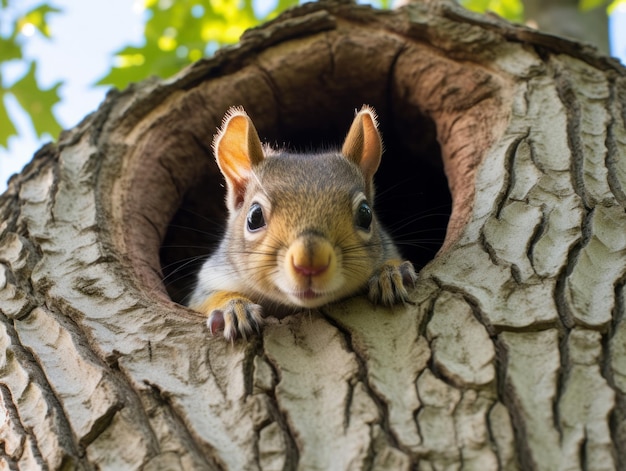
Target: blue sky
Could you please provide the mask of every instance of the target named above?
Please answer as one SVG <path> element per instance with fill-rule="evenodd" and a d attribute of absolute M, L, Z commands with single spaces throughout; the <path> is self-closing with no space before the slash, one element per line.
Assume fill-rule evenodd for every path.
<path fill-rule="evenodd" d="M 142 40 L 143 23 L 142 0 L 57 0 L 53 3 L 63 9 L 63 14 L 51 16 L 50 25 L 54 39 L 50 41 L 35 37 L 28 41 L 24 55 L 39 59 L 38 77 L 42 86 L 50 86 L 61 80 L 66 82 L 60 91 L 62 101 L 54 109 L 54 113 L 64 128 L 71 128 L 90 112 L 95 111 L 104 98 L 107 87 L 91 87 L 100 78 L 105 75 L 111 66 L 114 52 L 127 44 L 140 44 Z M 10 139 L 8 150 L 0 149 L 0 193 L 5 190 L 8 177 L 17 172 L 30 160 L 34 152 L 51 138 L 37 140 L 27 117 L 16 111 L 16 107 L 6 103 L 20 135 Z M 626 63 L 626 7 L 610 18 L 612 53 Z M 20 64 L 2 68 L 2 77 L 9 84 L 24 71 Z M 41 0 L 21 0 L 20 7 L 26 9 L 30 5 L 37 5 Z"/>

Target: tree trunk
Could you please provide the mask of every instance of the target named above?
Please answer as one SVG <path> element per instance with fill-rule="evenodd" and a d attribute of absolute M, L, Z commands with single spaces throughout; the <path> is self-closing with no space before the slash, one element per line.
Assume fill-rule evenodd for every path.
<path fill-rule="evenodd" d="M 323 469 L 626 469 L 626 329 L 624 291 L 626 276 L 626 72 L 616 62 L 576 43 L 467 12 L 451 2 L 416 2 L 391 13 L 345 3 L 308 3 L 245 35 L 240 44 L 223 50 L 167 80 L 147 80 L 121 92 L 111 92 L 99 110 L 40 151 L 0 198 L 0 456 L 3 469 Z M 421 270 L 412 305 L 388 310 L 357 297 L 311 312 L 268 320 L 261 335 L 247 342 L 210 338 L 203 317 L 179 305 L 192 283 L 184 258 L 205 254 L 224 217 L 222 182 L 210 150 L 212 137 L 228 106 L 243 104 L 265 141 L 306 149 L 321 143 L 340 143 L 355 112 L 364 102 L 377 108 L 387 149 L 377 184 L 387 225 L 403 235 Z M 423 268 L 414 232 L 441 229 L 442 219 L 423 224 L 449 200 L 448 186 L 453 203 L 443 246 Z"/>

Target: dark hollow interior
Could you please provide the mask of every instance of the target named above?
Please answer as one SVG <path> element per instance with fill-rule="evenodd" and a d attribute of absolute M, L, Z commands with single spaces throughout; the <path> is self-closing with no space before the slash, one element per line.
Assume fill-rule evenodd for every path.
<path fill-rule="evenodd" d="M 378 117 L 385 148 L 381 165 L 375 177 L 376 192 L 375 211 L 396 242 L 403 256 L 412 261 L 418 270 L 433 259 L 443 242 L 451 210 L 451 197 L 443 167 L 440 148 L 436 138 L 434 123 L 415 111 L 404 111 L 403 115 L 396 111 L 392 118 L 388 112 Z M 192 188 L 188 188 L 181 204 L 169 226 L 161 248 L 160 255 L 164 284 L 173 301 L 183 303 L 193 288 L 196 274 L 205 258 L 214 250 L 223 233 L 226 216 L 223 181 L 220 175 L 211 172 L 204 178 L 199 178 Z M 295 151 L 304 152 L 319 148 L 340 147 L 353 117 L 353 109 L 347 108 L 345 114 L 332 119 L 308 119 L 306 127 L 298 127 L 292 123 L 276 129 L 265 129 L 257 124 L 251 112 L 251 116 L 257 126 L 262 141 Z"/>

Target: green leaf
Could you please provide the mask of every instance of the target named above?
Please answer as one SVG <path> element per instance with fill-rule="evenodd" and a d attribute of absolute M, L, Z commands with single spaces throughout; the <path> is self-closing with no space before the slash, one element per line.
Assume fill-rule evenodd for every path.
<path fill-rule="evenodd" d="M 178 57 L 175 51 L 169 51 L 165 52 L 158 48 L 157 44 L 151 43 L 142 48 L 129 46 L 117 52 L 115 57 L 116 65 L 111 69 L 107 75 L 98 80 L 97 85 L 110 85 L 120 88 L 126 87 L 129 83 L 140 81 L 152 75 L 158 75 L 162 77 L 166 77 L 177 72 L 189 62 L 188 59 Z"/>
<path fill-rule="evenodd" d="M 607 10 L 608 15 L 609 15 L 613 14 L 616 9 L 621 5 L 622 5 L 626 6 L 626 0 L 614 0 L 608 5 Z"/>
<path fill-rule="evenodd" d="M 22 59 L 22 54 L 21 49 L 17 42 L 12 39 L 7 39 L 0 37 L 0 63 L 6 62 L 11 60 Z"/>
<path fill-rule="evenodd" d="M 298 1 L 290 0 L 279 0 L 277 6 L 277 7 L 274 11 L 269 14 L 267 19 L 271 19 L 275 17 L 281 12 L 291 7 L 299 4 L 299 2 Z"/>
<path fill-rule="evenodd" d="M 144 6 L 148 11 L 148 19 L 144 28 L 145 45 L 140 47 L 128 46 L 115 53 L 115 63 L 107 75 L 98 80 L 97 85 L 113 85 L 119 88 L 124 88 L 131 82 L 140 81 L 151 75 L 166 77 L 178 72 L 185 66 L 199 59 L 215 47 L 237 42 L 246 29 L 258 25 L 260 21 L 273 18 L 282 10 L 298 4 L 298 0 L 278 0 L 275 9 L 263 19 L 257 18 L 254 8 L 254 0 L 180 0 L 173 2 L 162 2 L 158 0 L 144 0 Z"/>
<path fill-rule="evenodd" d="M 467 9 L 473 11 L 480 13 L 484 13 L 489 9 L 490 0 L 460 0 L 460 4 Z"/>
<path fill-rule="evenodd" d="M 579 0 L 579 4 L 578 6 L 579 10 L 583 11 L 583 12 L 592 10 L 607 4 L 609 2 L 606 0 Z"/>
<path fill-rule="evenodd" d="M 520 23 L 524 22 L 524 13 L 523 2 L 520 0 L 499 0 L 491 3 L 497 3 L 500 5 L 494 6 L 494 11 L 501 16 L 512 21 Z"/>
<path fill-rule="evenodd" d="M 47 38 L 51 37 L 47 19 L 47 16 L 52 13 L 60 13 L 62 10 L 47 4 L 43 4 L 24 14 L 17 22 L 17 30 L 22 31 L 27 25 L 31 25 Z"/>
<path fill-rule="evenodd" d="M 10 87 L 5 89 L 0 75 L 0 124 L 0 146 L 7 147 L 9 137 L 18 134 L 15 125 L 10 120 L 6 107 L 4 98 L 8 95 L 12 95 L 28 116 L 38 137 L 48 133 L 53 136 L 57 135 L 61 127 L 52 112 L 52 107 L 59 102 L 58 89 L 62 83 L 57 84 L 47 89 L 42 89 L 36 79 L 36 61 L 23 59 L 23 44 L 29 34 L 39 31 L 43 36 L 50 38 L 50 30 L 48 24 L 49 15 L 62 11 L 49 3 L 44 3 L 23 13 L 18 8 L 18 0 L 1 0 L 1 8 L 0 12 L 8 17 L 5 33 L 0 39 L 0 66 L 7 62 L 20 59 L 29 66 L 29 71 Z"/>
<path fill-rule="evenodd" d="M 58 89 L 61 85 L 60 82 L 47 89 L 42 89 L 36 79 L 36 63 L 32 61 L 28 72 L 9 89 L 9 92 L 13 94 L 23 109 L 29 116 L 38 137 L 42 137 L 46 132 L 55 138 L 61 130 L 61 127 L 52 112 L 52 107 L 59 102 Z"/>
<path fill-rule="evenodd" d="M 0 147 L 8 148 L 8 141 L 11 136 L 17 135 L 17 131 L 10 119 L 4 103 L 4 92 L 0 92 L 0 122 L 4 124 L 0 128 Z"/>
<path fill-rule="evenodd" d="M 461 4 L 466 8 L 475 12 L 484 13 L 491 11 L 508 20 L 518 22 L 523 22 L 523 4 L 521 0 L 461 0 Z"/>

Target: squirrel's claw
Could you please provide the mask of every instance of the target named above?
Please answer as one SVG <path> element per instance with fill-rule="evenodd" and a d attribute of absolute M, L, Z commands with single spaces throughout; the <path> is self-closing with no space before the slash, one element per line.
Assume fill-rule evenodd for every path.
<path fill-rule="evenodd" d="M 375 304 L 383 304 L 389 306 L 402 302 L 405 303 L 409 302 L 409 297 L 408 290 L 414 287 L 417 280 L 417 275 L 411 262 L 399 260 L 389 260 L 383 264 L 381 268 L 369 279 L 369 291 L 368 298 Z"/>
<path fill-rule="evenodd" d="M 207 325 L 211 334 L 214 335 L 221 330 L 223 330 L 223 336 L 227 339 L 232 341 L 240 336 L 247 340 L 247 335 L 255 331 L 260 334 L 260 326 L 263 322 L 262 317 L 262 307 L 245 298 L 233 298 L 224 306 L 218 309 L 213 309 L 207 321 Z"/>
<path fill-rule="evenodd" d="M 218 332 L 224 330 L 225 325 L 224 318 L 224 312 L 221 310 L 215 309 L 217 310 L 212 311 L 207 321 L 207 326 L 211 335 L 214 335 Z"/>

